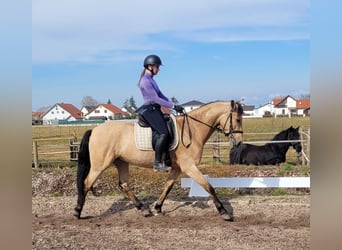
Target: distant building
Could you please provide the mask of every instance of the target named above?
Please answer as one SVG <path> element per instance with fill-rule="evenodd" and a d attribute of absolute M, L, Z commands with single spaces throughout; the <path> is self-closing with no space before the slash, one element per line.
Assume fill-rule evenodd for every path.
<path fill-rule="evenodd" d="M 113 120 L 124 119 L 129 117 L 129 114 L 123 111 L 119 108 L 112 104 L 100 104 L 97 106 L 86 115 L 85 116 L 86 119 L 91 120 Z"/>
<path fill-rule="evenodd" d="M 242 105 L 243 107 L 243 115 L 246 116 L 252 116 L 254 115 L 254 111 L 255 107 L 254 105 Z"/>
<path fill-rule="evenodd" d="M 288 96 L 280 98 L 274 98 L 270 103 L 266 104 L 254 109 L 253 113 L 253 117 L 278 117 L 289 116 L 287 117 L 296 116 L 305 116 L 310 115 L 309 110 L 310 112 L 310 99 L 301 99 L 297 100 L 294 98 L 288 95 Z"/>
<path fill-rule="evenodd" d="M 180 105 L 186 110 L 184 111 L 189 112 L 200 107 L 200 106 L 204 104 L 205 103 L 195 100 L 194 100 L 187 102 Z"/>
<path fill-rule="evenodd" d="M 254 117 L 269 117 L 273 116 L 273 112 L 274 108 L 273 104 L 269 103 L 265 104 L 259 107 L 254 109 L 253 114 Z"/>
<path fill-rule="evenodd" d="M 42 116 L 43 125 L 46 125 L 59 124 L 59 121 L 71 121 L 82 120 L 82 114 L 80 110 L 73 105 L 72 104 L 62 103 L 58 103 L 54 105 L 48 110 Z"/>
<path fill-rule="evenodd" d="M 97 107 L 95 106 L 83 106 L 81 109 L 82 117 L 85 118 L 88 113 L 89 113 Z"/>
<path fill-rule="evenodd" d="M 43 123 L 42 117 L 44 113 L 45 112 L 32 112 L 32 125 L 42 125 Z"/>

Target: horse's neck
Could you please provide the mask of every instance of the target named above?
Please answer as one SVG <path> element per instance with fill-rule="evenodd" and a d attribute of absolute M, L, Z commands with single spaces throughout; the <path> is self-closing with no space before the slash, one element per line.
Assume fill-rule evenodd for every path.
<path fill-rule="evenodd" d="M 274 148 L 279 152 L 283 154 L 286 154 L 291 144 L 287 142 L 274 143 L 276 141 L 284 141 L 288 139 L 287 136 L 287 132 L 285 131 L 283 131 L 281 132 L 275 136 L 272 140 L 273 143 L 269 143 L 268 144 L 269 146 Z"/>
<path fill-rule="evenodd" d="M 196 137 L 201 140 L 203 144 L 208 140 L 215 130 L 215 129 L 217 125 L 218 119 L 222 113 L 219 108 L 215 108 L 208 106 L 204 107 L 200 108 L 202 109 L 197 109 L 192 111 L 187 115 L 189 115 L 190 129 L 194 132 L 196 133 Z"/>
<path fill-rule="evenodd" d="M 213 103 L 212 105 L 209 104 L 199 109 L 194 110 L 189 113 L 189 117 L 190 116 L 206 124 L 212 126 L 210 127 L 214 127 L 217 125 L 218 119 L 223 112 L 222 110 L 223 109 L 218 106 L 219 104 L 215 105 L 218 107 L 212 107 Z"/>

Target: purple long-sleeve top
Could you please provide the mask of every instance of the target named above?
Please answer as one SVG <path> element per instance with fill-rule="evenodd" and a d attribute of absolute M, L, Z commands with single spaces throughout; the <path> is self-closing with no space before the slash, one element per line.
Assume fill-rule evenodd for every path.
<path fill-rule="evenodd" d="M 141 91 L 144 102 L 144 104 L 148 104 L 155 103 L 168 108 L 173 108 L 174 104 L 171 100 L 162 93 L 157 84 L 150 74 L 146 73 L 145 73 L 143 77 L 141 78 L 139 86 Z"/>

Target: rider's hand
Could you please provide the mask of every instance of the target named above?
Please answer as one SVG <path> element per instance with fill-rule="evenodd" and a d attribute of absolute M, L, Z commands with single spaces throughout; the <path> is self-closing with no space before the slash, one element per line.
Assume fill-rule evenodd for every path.
<path fill-rule="evenodd" d="M 180 105 L 174 105 L 174 110 L 175 110 L 179 113 L 184 113 L 184 108 Z"/>

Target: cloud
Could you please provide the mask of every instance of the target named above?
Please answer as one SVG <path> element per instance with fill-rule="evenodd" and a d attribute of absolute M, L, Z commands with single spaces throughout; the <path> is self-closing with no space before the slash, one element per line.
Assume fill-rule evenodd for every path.
<path fill-rule="evenodd" d="M 257 0 L 253 1 L 241 0 L 228 0 L 199 1 L 195 2 L 178 0 L 161 2 L 154 0 L 147 1 L 149 2 L 128 0 L 120 2 L 108 0 L 95 1 L 89 0 L 53 0 L 49 1 L 39 0 L 33 0 L 32 9 L 32 57 L 34 63 L 59 62 L 71 61 L 82 62 L 89 62 L 104 59 L 100 56 L 107 53 L 114 55 L 113 51 L 137 51 L 153 49 L 173 50 L 175 45 L 175 40 L 169 42 L 161 37 L 163 36 L 175 38 L 179 42 L 183 41 L 202 42 L 224 42 L 239 41 L 308 39 L 308 21 L 309 1 L 283 0 Z"/>

